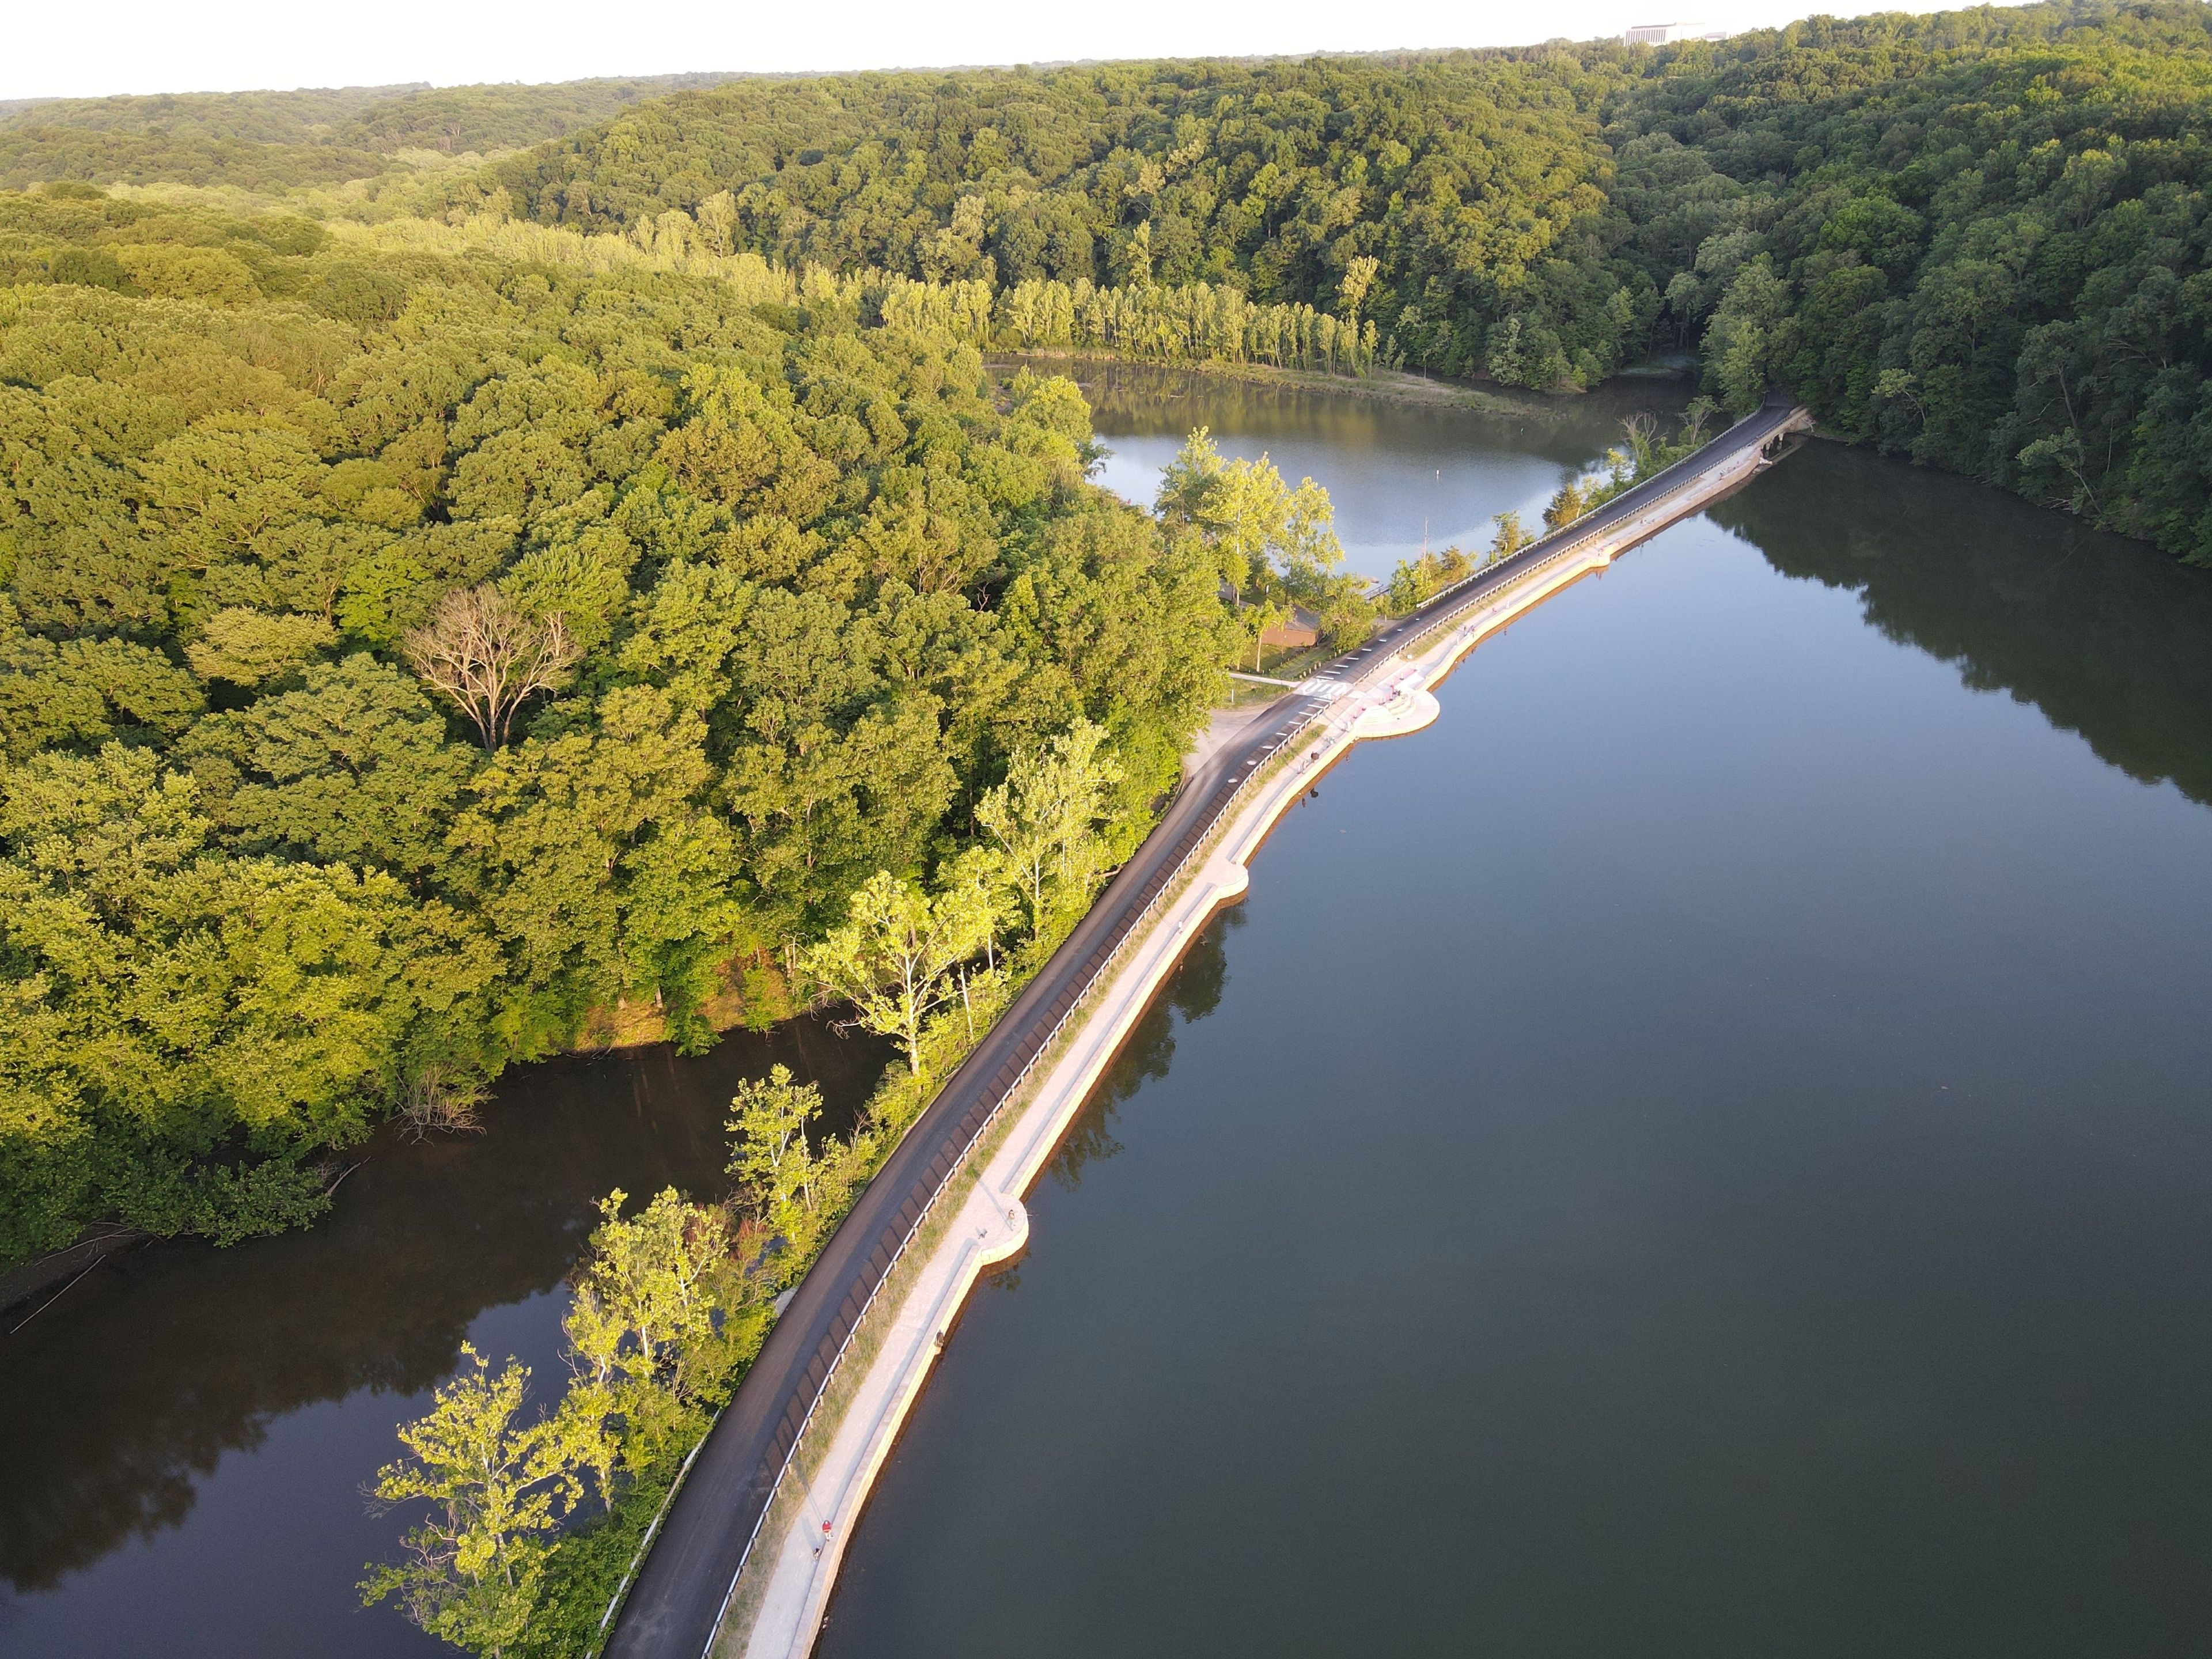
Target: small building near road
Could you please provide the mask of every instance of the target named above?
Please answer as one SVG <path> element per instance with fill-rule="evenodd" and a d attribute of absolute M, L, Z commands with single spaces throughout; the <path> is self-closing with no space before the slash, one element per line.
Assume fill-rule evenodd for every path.
<path fill-rule="evenodd" d="M 1266 647 L 1285 649 L 1304 649 L 1316 644 L 1320 637 L 1320 617 L 1305 607 L 1294 605 L 1288 620 L 1273 624 L 1262 632 L 1260 643 Z"/>

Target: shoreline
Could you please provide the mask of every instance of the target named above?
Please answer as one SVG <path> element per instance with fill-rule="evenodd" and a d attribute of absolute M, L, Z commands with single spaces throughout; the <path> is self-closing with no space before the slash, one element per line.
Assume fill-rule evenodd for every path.
<path fill-rule="evenodd" d="M 1433 721 L 1438 707 L 1425 689 L 1405 686 L 1396 676 L 1376 695 L 1347 697 L 1321 741 L 1273 770 L 1130 949 L 1129 959 L 1049 1067 L 1034 1095 L 994 1131 L 940 1237 L 896 1293 L 866 1315 L 854 1346 L 867 1345 L 870 1362 L 829 1420 L 809 1425 L 793 1459 L 797 1486 L 787 1479 L 762 1529 L 758 1561 L 749 1558 L 709 1652 L 717 1658 L 804 1654 L 811 1649 L 861 1508 L 973 1285 L 988 1268 L 1019 1253 L 1029 1241 L 1026 1196 L 1168 977 L 1216 912 L 1241 899 L 1250 885 L 1247 864 L 1285 811 L 1357 741 L 1411 732 Z M 814 1547 L 826 1524 L 828 1543 Z"/>
<path fill-rule="evenodd" d="M 1079 1112 L 1185 951 L 1212 915 L 1249 890 L 1249 862 L 1290 805 L 1358 742 L 1408 734 L 1431 723 L 1441 711 L 1432 691 L 1477 644 L 1585 576 L 1601 574 L 1621 552 L 1741 486 L 1765 465 L 1758 447 L 1698 473 L 1696 489 L 1657 495 L 1637 513 L 1531 568 L 1464 612 L 1448 616 L 1368 665 L 1358 678 L 1340 682 L 1320 718 L 1252 775 L 1253 797 L 1218 823 L 1138 934 L 1095 1002 L 1045 1057 L 1026 1100 L 1011 1103 L 943 1194 L 954 1199 L 867 1303 L 803 1424 L 718 1616 L 708 1650 L 716 1659 L 803 1659 L 811 1651 L 866 1499 L 974 1284 L 988 1266 L 1017 1254 L 1028 1242 L 1027 1194 Z"/>
<path fill-rule="evenodd" d="M 1564 410 L 1535 399 L 1545 394 L 1528 393 L 1526 399 L 1476 385 L 1384 369 L 1366 376 L 1281 368 L 1265 364 L 1219 362 L 1185 363 L 1157 362 L 1105 351 L 1046 350 L 994 351 L 985 354 L 987 366 L 1095 365 L 1163 374 L 1187 374 L 1293 391 L 1317 392 L 1402 404 L 1463 409 L 1480 413 L 1540 419 L 1561 419 Z"/>

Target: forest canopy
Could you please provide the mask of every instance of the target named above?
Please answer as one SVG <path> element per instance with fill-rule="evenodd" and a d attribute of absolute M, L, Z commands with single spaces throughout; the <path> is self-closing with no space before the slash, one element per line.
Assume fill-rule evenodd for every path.
<path fill-rule="evenodd" d="M 881 872 L 918 880 L 978 836 L 974 810 L 1018 755 L 1081 726 L 1112 746 L 1108 842 L 1139 834 L 1245 633 L 1219 595 L 1218 557 L 1089 483 L 1090 411 L 1064 379 L 993 380 L 964 340 L 854 322 L 857 297 L 741 259 L 698 275 L 638 263 L 602 273 L 474 251 L 460 233 L 400 252 L 276 214 L 240 219 L 62 189 L 0 196 L 0 236 L 52 279 L 0 289 L 0 1255 L 52 1246 L 94 1219 L 228 1237 L 314 1208 L 324 1156 L 393 1110 L 437 1115 L 507 1062 L 572 1044 L 606 1009 L 646 1007 L 678 1042 L 710 1041 L 710 1023 L 789 1012 L 794 951 L 844 921 L 852 896 Z"/>
<path fill-rule="evenodd" d="M 404 167 L 403 153 L 413 151 L 483 156 L 523 149 L 605 119 L 627 104 L 726 79 L 709 74 L 581 81 L 551 86 L 384 87 L 225 94 L 194 94 L 32 100 L 0 107 L 0 188 L 65 180 L 140 185 L 160 183 L 278 189 L 365 179 Z"/>
<path fill-rule="evenodd" d="M 1376 322 L 1384 362 L 1540 388 L 1589 385 L 1646 353 L 1698 352 L 1708 389 L 1739 410 L 1778 387 L 1805 398 L 1836 433 L 1996 483 L 2197 561 L 2212 561 L 2212 347 L 2207 340 L 2207 143 L 2212 143 L 2212 14 L 2197 0 L 2073 3 L 1804 23 L 1656 50 L 1603 43 L 1514 51 L 1251 63 L 1179 62 L 737 82 L 650 102 L 449 187 L 546 223 L 629 231 L 680 211 L 718 248 L 935 281 L 1234 289 L 1243 299 Z"/>
<path fill-rule="evenodd" d="M 62 1243 L 95 1220 L 229 1237 L 312 1212 L 329 1157 L 388 1113 L 458 1122 L 489 1076 L 638 1016 L 685 1044 L 733 1018 L 773 1019 L 865 953 L 856 901 L 995 951 L 1002 920 L 961 927 L 988 856 L 1018 865 L 1013 784 L 1079 751 L 1108 780 L 1073 895 L 1140 834 L 1230 664 L 1293 601 L 1357 638 L 1372 606 L 1261 520 L 1324 526 L 1291 487 L 1193 447 L 1157 515 L 1095 489 L 1090 410 L 1066 378 L 987 370 L 988 350 L 1101 354 L 1364 375 L 1407 368 L 1570 391 L 1648 356 L 1677 355 L 1732 409 L 1786 389 L 1839 435 L 1979 477 L 2212 564 L 2211 13 L 2194 0 L 1808 21 L 1717 43 L 790 78 L 52 101 L 1 114 L 0 419 L 0 1260 Z M 1018 903 L 1033 945 L 1050 934 L 1042 888 Z"/>
<path fill-rule="evenodd" d="M 720 81 L 57 101 L 0 118 L 0 181 L 245 187 L 307 219 L 500 218 L 632 240 L 659 253 L 757 254 L 787 270 L 908 279 L 949 296 L 942 312 L 988 314 L 978 343 L 1364 371 L 1381 364 L 1545 389 L 1586 386 L 1648 355 L 1696 354 L 1708 391 L 1738 410 L 1780 388 L 1806 399 L 1833 433 L 1992 482 L 2200 562 L 2212 560 L 2212 356 L 2204 293 L 2212 17 L 2200 0 L 2072 3 L 1802 23 L 1657 49 L 1601 42 L 1510 50 L 1263 61 L 1195 60 Z M 128 281 L 96 252 L 57 268 L 65 280 Z M 481 165 L 434 166 L 439 153 L 536 145 Z M 220 285 L 221 262 L 202 259 L 161 279 Z M 11 280 L 40 278 L 17 254 Z"/>

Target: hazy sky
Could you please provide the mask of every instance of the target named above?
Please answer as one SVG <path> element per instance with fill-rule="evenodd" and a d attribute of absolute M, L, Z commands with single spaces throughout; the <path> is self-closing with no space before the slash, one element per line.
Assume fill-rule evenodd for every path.
<path fill-rule="evenodd" d="M 1805 14 L 1809 0 L 1717 0 L 1685 13 L 1640 0 L 1557 0 L 1543 4 L 1436 3 L 1431 0 L 1121 0 L 1110 6 L 1039 0 L 983 0 L 979 3 L 842 0 L 839 3 L 715 4 L 704 0 L 394 0 L 356 8 L 293 0 L 15 0 L 0 37 L 0 98 L 403 82 L 546 82 L 605 75 L 719 70 L 775 71 L 1028 62 L 1166 55 L 1260 54 L 1516 44 L 1616 33 L 1628 23 L 1687 18 L 1731 29 L 1778 23 Z M 1887 8 L 1844 3 L 1835 12 L 1937 9 L 1922 0 Z"/>

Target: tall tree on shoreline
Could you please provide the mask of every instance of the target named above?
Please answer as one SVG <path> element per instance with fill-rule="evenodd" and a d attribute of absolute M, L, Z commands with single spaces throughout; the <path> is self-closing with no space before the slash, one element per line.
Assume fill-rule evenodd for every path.
<path fill-rule="evenodd" d="M 463 1344 L 461 1374 L 437 1390 L 432 1411 L 398 1431 L 409 1455 L 379 1470 L 373 1489 L 378 1503 L 389 1506 L 427 1499 L 431 1510 L 403 1540 L 411 1559 L 403 1565 L 378 1566 L 361 1587 L 366 1603 L 397 1598 L 410 1621 L 429 1633 L 467 1650 L 501 1659 L 522 1644 L 540 1597 L 550 1542 L 582 1495 L 550 1419 L 518 1423 L 532 1373 L 512 1358 L 495 1373 L 473 1346 Z"/>
<path fill-rule="evenodd" d="M 1017 751 L 1005 781 L 985 793 L 976 807 L 977 821 L 998 844 L 1028 910 L 1030 937 L 1036 940 L 1048 930 L 1048 892 L 1055 889 L 1086 897 L 1100 858 L 1096 830 L 1122 769 L 1108 747 L 1105 729 L 1086 720 L 1040 746 Z"/>

